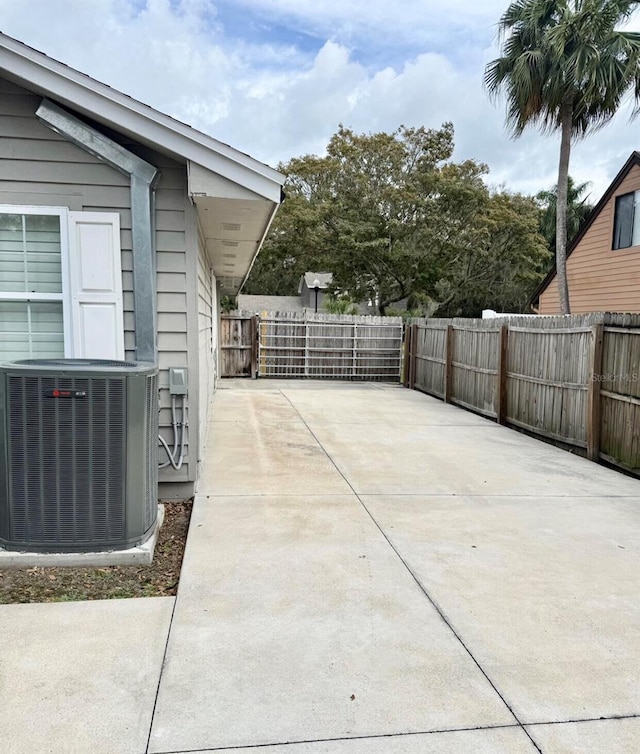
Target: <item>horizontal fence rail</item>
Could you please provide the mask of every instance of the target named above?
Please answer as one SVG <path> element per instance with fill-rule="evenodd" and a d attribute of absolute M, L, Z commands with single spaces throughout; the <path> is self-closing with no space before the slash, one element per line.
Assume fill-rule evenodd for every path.
<path fill-rule="evenodd" d="M 484 320 L 414 320 L 406 330 L 403 384 L 498 421 L 576 448 L 592 460 L 602 460 L 640 475 L 640 315 L 598 314 L 562 317 L 539 317 Z"/>

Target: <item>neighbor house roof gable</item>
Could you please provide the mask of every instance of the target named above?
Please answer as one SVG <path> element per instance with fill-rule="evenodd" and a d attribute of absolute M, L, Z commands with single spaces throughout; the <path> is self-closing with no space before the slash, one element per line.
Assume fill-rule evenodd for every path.
<path fill-rule="evenodd" d="M 591 227 L 594 222 L 610 201 L 621 184 L 627 176 L 634 166 L 640 166 L 640 152 L 634 151 L 619 172 L 605 192 L 603 196 L 595 206 L 579 231 L 567 247 L 567 258 L 572 254 Z M 533 307 L 538 302 L 540 297 L 551 283 L 556 276 L 557 270 L 555 263 L 531 297 L 530 303 Z"/>

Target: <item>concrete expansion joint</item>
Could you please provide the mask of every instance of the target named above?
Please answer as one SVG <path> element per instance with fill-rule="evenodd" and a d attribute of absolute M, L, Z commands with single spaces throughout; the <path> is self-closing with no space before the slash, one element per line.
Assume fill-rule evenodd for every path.
<path fill-rule="evenodd" d="M 320 743 L 327 743 L 347 741 L 361 741 L 387 739 L 395 739 L 413 736 L 418 736 L 512 729 L 519 729 L 523 727 L 536 727 L 599 722 L 606 721 L 636 719 L 640 718 L 639 714 L 612 715 L 589 718 L 582 718 L 546 721 L 522 724 L 518 723 L 497 725 L 459 727 L 367 735 L 305 739 L 290 741 L 277 741 L 255 744 L 246 744 L 217 747 L 208 747 L 193 749 L 174 749 L 155 752 L 154 754 L 194 754 L 202 752 L 233 751 L 253 749 L 257 750 L 269 747 L 282 747 Z M 534 743 L 538 751 L 542 750 Z"/>
<path fill-rule="evenodd" d="M 528 723 L 530 722 L 523 723 L 524 726 L 529 727 L 537 727 L 557 725 L 563 725 L 589 723 L 622 720 L 627 720 L 640 719 L 640 713 L 633 713 L 635 714 L 610 715 L 588 718 L 580 718 L 560 720 L 543 721 Z"/>
<path fill-rule="evenodd" d="M 518 729 L 522 726 L 516 723 L 510 724 L 460 727 L 412 731 L 378 734 L 373 734 L 353 736 L 344 736 L 269 742 L 254 744 L 244 744 L 216 747 L 200 747 L 196 749 L 185 749 L 157 751 L 152 754 L 198 754 L 204 752 L 249 750 L 253 749 L 257 750 L 269 747 L 282 747 L 303 745 L 357 741 L 375 741 L 379 740 L 454 733 L 465 733 L 483 731 Z"/>
<path fill-rule="evenodd" d="M 161 685 L 166 664 L 169 644 L 174 619 L 176 611 L 176 606 L 178 597 L 177 593 L 172 607 L 162 659 L 156 687 L 150 721 L 145 750 L 145 754 L 149 754 L 151 739 Z"/>

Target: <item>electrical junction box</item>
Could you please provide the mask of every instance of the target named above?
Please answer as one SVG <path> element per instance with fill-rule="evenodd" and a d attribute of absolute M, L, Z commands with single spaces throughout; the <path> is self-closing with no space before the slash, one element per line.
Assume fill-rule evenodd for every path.
<path fill-rule="evenodd" d="M 187 375 L 188 371 L 186 367 L 180 368 L 172 367 L 169 371 L 169 389 L 170 395 L 187 395 Z"/>

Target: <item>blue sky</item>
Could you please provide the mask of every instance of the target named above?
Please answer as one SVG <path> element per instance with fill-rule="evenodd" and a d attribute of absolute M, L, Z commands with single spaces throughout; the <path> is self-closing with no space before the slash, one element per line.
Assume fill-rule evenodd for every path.
<path fill-rule="evenodd" d="M 436 128 L 449 119 L 456 129 L 456 159 L 475 158 L 490 165 L 489 182 L 532 194 L 555 183 L 558 139 L 532 131 L 513 142 L 504 129 L 504 106 L 490 102 L 482 86 L 484 65 L 497 55 L 496 24 L 508 2 L 501 0 L 359 0 L 0 0 L 0 27 L 2 31 L 271 165 L 305 153 L 321 153 L 340 122 L 359 131 L 393 130 L 401 124 Z M 640 147 L 640 120 L 628 123 L 628 107 L 606 128 L 574 148 L 570 173 L 579 181 L 593 181 L 592 198 L 597 199 L 633 150 Z"/>

